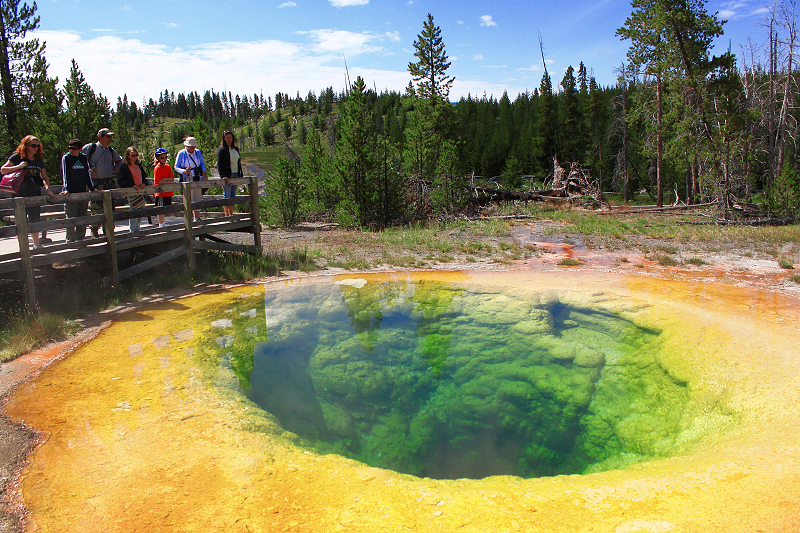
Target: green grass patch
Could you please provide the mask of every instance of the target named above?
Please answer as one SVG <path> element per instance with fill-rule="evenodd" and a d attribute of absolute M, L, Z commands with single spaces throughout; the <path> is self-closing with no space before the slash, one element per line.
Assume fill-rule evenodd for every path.
<path fill-rule="evenodd" d="M 792 282 L 800 284 L 800 274 L 794 274 L 790 279 Z"/>
<path fill-rule="evenodd" d="M 276 146 L 267 147 L 260 151 L 254 151 L 242 152 L 241 156 L 244 163 L 249 163 L 268 173 L 271 172 L 280 157 L 285 155 L 285 148 L 281 145 L 274 145 Z M 293 149 L 301 156 L 302 148 L 298 142 L 298 146 L 293 146 Z"/>
<path fill-rule="evenodd" d="M 691 264 L 696 266 L 700 266 L 710 264 L 702 258 L 694 256 L 686 260 L 686 264 Z"/>
<path fill-rule="evenodd" d="M 7 328 L 0 332 L 0 362 L 8 361 L 45 345 L 51 342 L 65 339 L 80 330 L 80 324 L 58 315 L 46 313 L 37 316 L 25 314 L 7 320 Z"/>
<path fill-rule="evenodd" d="M 574 258 L 566 258 L 559 261 L 558 265 L 563 266 L 579 266 L 584 264 L 583 260 Z"/>
<path fill-rule="evenodd" d="M 331 267 L 342 268 L 348 270 L 364 270 L 368 269 L 372 266 L 368 261 L 363 258 L 351 257 L 341 260 L 334 260 L 328 261 L 328 266 Z"/>
<path fill-rule="evenodd" d="M 781 258 L 779 261 L 779 266 L 783 269 L 785 269 L 790 270 L 794 268 L 793 262 L 786 258 Z"/>
<path fill-rule="evenodd" d="M 655 262 L 662 266 L 675 266 L 679 265 L 678 260 L 668 255 L 664 254 L 656 253 L 649 259 Z"/>

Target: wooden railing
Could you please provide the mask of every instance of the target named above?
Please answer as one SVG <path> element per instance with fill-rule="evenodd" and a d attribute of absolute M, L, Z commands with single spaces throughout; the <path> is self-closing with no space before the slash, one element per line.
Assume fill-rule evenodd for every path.
<path fill-rule="evenodd" d="M 43 196 L 20 198 L 0 199 L 0 212 L 13 210 L 15 225 L 0 227 L 0 239 L 17 236 L 19 252 L 0 254 L 0 274 L 21 270 L 25 276 L 26 304 L 31 310 L 37 307 L 34 283 L 34 267 L 103 255 L 110 264 L 110 275 L 103 280 L 108 285 L 117 288 L 122 280 L 186 254 L 189 269 L 195 269 L 195 250 L 210 250 L 262 254 L 257 177 L 230 179 L 228 185 L 248 185 L 249 194 L 228 199 L 214 197 L 194 203 L 190 201 L 192 188 L 220 187 L 226 183 L 220 179 L 149 186 L 139 192 L 132 188 L 115 189 L 99 192 L 74 193 L 52 199 Z M 48 220 L 28 225 L 25 207 L 64 204 L 77 201 L 103 202 L 103 213 L 79 217 Z M 99 238 L 87 238 L 79 241 L 44 245 L 33 250 L 28 244 L 28 235 L 39 232 L 93 225 L 103 225 L 104 235 Z M 167 252 L 120 271 L 117 256 L 118 252 L 148 245 L 178 240 L 182 243 Z M 145 218 L 160 215 L 177 215 L 183 213 L 183 223 L 142 230 L 134 234 L 115 232 L 115 222 L 132 218 Z M 114 205 L 116 199 L 171 191 L 181 196 L 176 195 L 171 206 L 134 209 L 122 208 L 115 210 Z M 236 213 L 232 216 L 207 218 L 193 223 L 192 210 L 249 204 L 248 213 Z M 213 233 L 232 231 L 253 233 L 254 245 L 245 245 L 229 243 L 214 237 Z"/>

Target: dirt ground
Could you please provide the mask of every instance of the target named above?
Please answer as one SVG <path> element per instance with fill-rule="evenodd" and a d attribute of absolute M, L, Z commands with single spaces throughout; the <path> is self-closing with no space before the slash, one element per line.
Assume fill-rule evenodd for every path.
<path fill-rule="evenodd" d="M 791 281 L 792 271 L 782 270 L 774 258 L 759 255 L 751 250 L 721 249 L 717 248 L 712 251 L 680 246 L 670 253 L 683 260 L 672 266 L 665 266 L 653 260 L 652 251 L 666 244 L 647 238 L 613 241 L 589 238 L 563 231 L 564 226 L 554 222 L 524 221 L 515 222 L 510 237 L 463 235 L 454 230 L 450 236 L 455 240 L 479 241 L 495 249 L 500 249 L 502 243 L 521 245 L 526 252 L 522 258 L 509 261 L 490 255 L 474 257 L 465 253 L 451 252 L 446 262 L 432 261 L 429 251 L 403 251 L 418 268 L 431 268 L 439 270 L 511 270 L 518 269 L 551 270 L 567 268 L 683 278 L 753 287 L 800 297 L 800 284 Z M 5 397 L 21 383 L 34 376 L 53 362 L 67 355 L 77 346 L 90 339 L 112 319 L 134 308 L 221 287 L 213 286 L 154 295 L 139 301 L 85 317 L 81 321 L 84 329 L 72 339 L 49 346 L 16 360 L 0 365 L 0 533 L 22 533 L 25 509 L 14 489 L 17 475 L 35 444 L 37 435 L 34 430 L 16 423 L 3 416 L 2 406 Z M 342 250 L 342 255 L 357 256 L 376 271 L 408 269 L 385 263 L 385 246 L 378 243 L 373 234 L 342 230 L 322 225 L 310 226 L 298 231 L 265 230 L 262 236 L 265 251 L 276 252 L 304 249 L 312 253 L 319 248 Z M 343 268 L 327 267 L 323 258 L 318 272 L 282 272 L 282 277 L 292 277 L 345 272 Z M 698 266 L 686 263 L 687 258 L 701 256 L 706 263 Z M 574 259 L 578 264 L 574 266 L 558 265 L 565 259 Z M 796 255 L 800 250 L 787 250 Z M 325 257 L 336 257 L 329 253 Z"/>

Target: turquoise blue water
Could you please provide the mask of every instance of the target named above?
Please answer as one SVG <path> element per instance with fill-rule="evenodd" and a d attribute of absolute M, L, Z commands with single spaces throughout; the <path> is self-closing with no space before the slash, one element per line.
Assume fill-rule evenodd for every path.
<path fill-rule="evenodd" d="M 685 409 L 689 396 L 685 384 L 674 381 L 658 364 L 659 334 L 602 309 L 581 308 L 550 295 L 523 296 L 432 281 L 406 282 L 369 282 L 365 284 L 313 284 L 267 290 L 265 303 L 267 334 L 260 333 L 253 343 L 226 353 L 243 391 L 311 449 L 321 453 L 338 453 L 374 466 L 410 474 L 441 479 L 474 478 L 503 474 L 531 477 L 607 470 L 667 453 L 676 433 L 685 425 Z"/>

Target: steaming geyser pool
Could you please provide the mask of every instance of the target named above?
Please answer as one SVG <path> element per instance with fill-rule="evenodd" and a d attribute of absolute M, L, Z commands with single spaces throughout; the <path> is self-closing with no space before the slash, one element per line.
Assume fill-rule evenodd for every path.
<path fill-rule="evenodd" d="M 41 431 L 42 439 L 21 479 L 21 496 L 30 511 L 30 530 L 43 531 L 556 531 L 800 531 L 800 374 L 798 301 L 778 295 L 719 285 L 586 273 L 414 273 L 305 278 L 211 293 L 153 306 L 123 316 L 85 346 L 20 388 L 5 406 L 9 415 Z"/>

